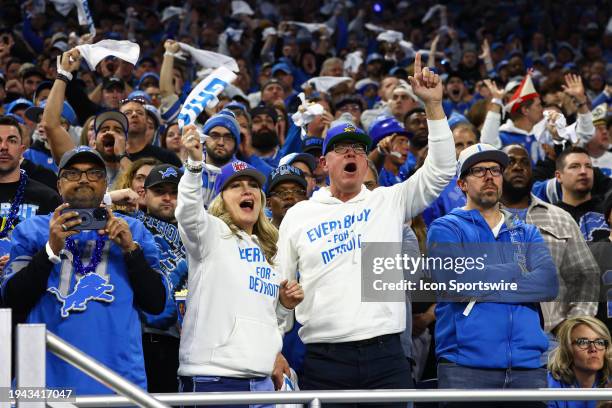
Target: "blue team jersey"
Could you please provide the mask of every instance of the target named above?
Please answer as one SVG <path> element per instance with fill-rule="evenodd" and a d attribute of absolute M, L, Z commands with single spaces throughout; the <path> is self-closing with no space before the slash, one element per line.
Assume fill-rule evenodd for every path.
<path fill-rule="evenodd" d="M 58 168 L 53 159 L 50 153 L 45 152 L 37 149 L 29 148 L 23 154 L 23 158 L 28 160 L 36 164 L 46 168 L 52 171 L 56 174 L 58 173 Z"/>
<path fill-rule="evenodd" d="M 528 151 L 534 165 L 539 161 L 545 159 L 545 154 L 542 148 L 541 148 L 534 135 L 525 135 L 523 134 L 500 130 L 499 135 L 503 146 L 514 144 L 522 145 Z"/>
<path fill-rule="evenodd" d="M 94 273 L 78 276 L 73 272 L 72 255 L 69 251 L 63 251 L 62 262 L 52 267 L 47 283 L 47 290 L 28 314 L 27 323 L 45 323 L 49 330 L 116 372 L 144 389 L 147 385 L 141 341 L 141 324 L 123 255 L 119 246 L 107 239 L 103 248 L 102 259 Z M 7 282 L 29 263 L 34 255 L 44 247 L 48 239 L 51 214 L 30 218 L 19 224 L 13 232 L 10 258 L 2 285 L 3 292 Z M 78 394 L 111 394 L 111 390 L 52 354 L 47 352 L 46 371 L 46 387 L 71 388 Z M 135 242 L 139 243 L 150 266 L 159 271 L 158 253 L 153 237 L 142 223 L 132 218 L 116 214 L 127 221 Z M 73 237 L 82 255 L 83 264 L 88 265 L 98 235 L 96 231 L 84 231 Z"/>

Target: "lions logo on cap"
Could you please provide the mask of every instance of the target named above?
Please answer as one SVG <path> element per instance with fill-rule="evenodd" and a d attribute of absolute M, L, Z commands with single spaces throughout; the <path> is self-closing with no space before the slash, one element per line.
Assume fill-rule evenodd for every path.
<path fill-rule="evenodd" d="M 343 130 L 345 131 L 343 132 L 355 132 L 356 130 L 356 128 L 352 125 L 348 124 Z"/>
<path fill-rule="evenodd" d="M 171 167 L 168 167 L 166 170 L 162 171 L 160 169 L 159 173 L 161 174 L 163 180 L 164 179 L 167 177 L 169 177 L 173 176 L 178 177 L 178 175 L 175 169 Z"/>
<path fill-rule="evenodd" d="M 248 166 L 245 162 L 239 161 L 234 161 L 236 162 L 232 162 L 232 168 L 233 168 L 235 172 L 246 170 L 248 167 Z"/>

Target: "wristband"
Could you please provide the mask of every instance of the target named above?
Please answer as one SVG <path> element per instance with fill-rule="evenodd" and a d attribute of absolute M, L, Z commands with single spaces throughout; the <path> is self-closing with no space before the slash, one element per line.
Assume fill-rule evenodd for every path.
<path fill-rule="evenodd" d="M 70 79 L 66 76 L 60 73 L 58 73 L 56 77 L 56 80 L 59 80 L 65 82 L 67 85 L 70 81 Z"/>
<path fill-rule="evenodd" d="M 165 58 L 165 56 L 176 57 L 178 53 L 171 52 L 169 51 L 165 51 L 163 55 Z"/>
<path fill-rule="evenodd" d="M 60 64 L 60 55 L 58 55 L 57 60 L 56 68 L 58 76 L 59 78 L 59 75 L 62 75 L 68 79 L 68 81 L 71 81 L 73 78 L 73 74 L 63 69 L 62 68 Z"/>
<path fill-rule="evenodd" d="M 48 256 L 49 261 L 54 264 L 58 264 L 62 262 L 60 257 L 55 254 L 51 248 L 49 243 L 48 240 L 45 246 L 45 249 Z"/>
<path fill-rule="evenodd" d="M 491 101 L 492 104 L 494 104 L 498 105 L 503 108 L 503 103 L 501 99 L 497 98 L 492 98 Z"/>
<path fill-rule="evenodd" d="M 185 168 L 189 171 L 193 173 L 197 173 L 202 172 L 203 168 L 203 162 L 198 162 L 192 161 L 193 164 L 189 163 L 189 157 L 187 162 L 185 162 Z"/>

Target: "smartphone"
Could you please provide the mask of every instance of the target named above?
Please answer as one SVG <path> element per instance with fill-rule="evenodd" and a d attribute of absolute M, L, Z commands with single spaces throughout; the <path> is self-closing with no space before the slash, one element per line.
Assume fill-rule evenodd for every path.
<path fill-rule="evenodd" d="M 81 220 L 81 224 L 72 227 L 71 230 L 95 230 L 104 229 L 107 223 L 108 219 L 108 214 L 106 208 L 99 207 L 95 208 L 75 209 L 69 208 L 62 211 L 62 213 L 71 212 L 77 212 Z"/>

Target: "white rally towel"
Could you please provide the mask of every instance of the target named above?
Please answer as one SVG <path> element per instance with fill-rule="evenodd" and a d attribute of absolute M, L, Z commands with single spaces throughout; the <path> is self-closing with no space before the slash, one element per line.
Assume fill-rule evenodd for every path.
<path fill-rule="evenodd" d="M 403 33 L 397 31 L 391 30 L 386 30 L 378 35 L 377 37 L 377 41 L 382 41 L 392 43 L 397 43 L 404 40 L 403 37 Z"/>
<path fill-rule="evenodd" d="M 231 2 L 232 16 L 233 17 L 234 17 L 238 15 L 246 15 L 250 16 L 254 15 L 254 11 L 252 9 L 249 4 L 242 0 L 235 0 Z"/>
<path fill-rule="evenodd" d="M 372 23 L 366 23 L 365 25 L 366 29 L 367 29 L 376 33 L 381 33 L 385 31 L 385 29 L 379 26 Z"/>
<path fill-rule="evenodd" d="M 173 6 L 169 6 L 165 8 L 164 9 L 162 13 L 161 22 L 163 23 L 172 18 L 176 16 L 179 16 L 179 18 L 185 15 L 186 12 L 184 8 Z"/>
<path fill-rule="evenodd" d="M 90 12 L 87 0 L 51 0 L 54 4 L 57 12 L 65 16 L 69 14 L 73 7 L 77 6 L 77 10 L 79 25 L 84 25 L 88 26 L 89 31 L 93 36 L 96 33 L 94 25 L 93 19 Z"/>
<path fill-rule="evenodd" d="M 80 45 L 76 47 L 79 51 L 81 55 L 86 61 L 91 69 L 94 70 L 101 60 L 109 56 L 114 56 L 135 65 L 138 61 L 140 53 L 140 46 L 136 43 L 125 40 L 118 41 L 116 40 L 105 39 L 97 43 Z"/>
<path fill-rule="evenodd" d="M 321 30 L 321 29 L 325 29 L 327 33 L 328 37 L 329 36 L 333 35 L 334 30 L 330 27 L 327 25 L 323 23 L 308 23 L 296 21 L 289 21 L 288 24 L 297 26 L 305 29 L 311 33 L 317 32 Z"/>
<path fill-rule="evenodd" d="M 320 76 L 322 77 L 318 77 L 312 78 L 303 84 L 302 85 L 302 89 L 306 89 L 307 85 L 313 86 L 317 91 L 322 92 L 328 92 L 332 88 L 344 82 L 349 81 L 353 78 L 347 77 Z"/>
<path fill-rule="evenodd" d="M 298 381 L 298 377 L 294 370 L 290 367 L 290 377 L 283 373 L 283 385 L 279 391 L 283 392 L 299 391 Z M 275 408 L 301 408 L 303 404 L 277 404 Z"/>
<path fill-rule="evenodd" d="M 301 101 L 301 105 L 298 107 L 298 111 L 293 114 L 292 117 L 294 124 L 302 129 L 302 138 L 306 137 L 306 126 L 315 119 L 315 117 L 324 113 L 324 107 L 317 103 L 307 103 L 303 92 L 298 95 L 298 96 Z"/>
<path fill-rule="evenodd" d="M 215 68 L 223 66 L 234 72 L 239 72 L 239 68 L 237 64 L 236 60 L 226 55 L 210 51 L 198 49 L 184 43 L 179 42 L 180 49 L 191 55 L 194 61 L 204 68 Z"/>
<path fill-rule="evenodd" d="M 354 74 L 358 72 L 360 67 L 363 63 L 363 55 L 361 50 L 357 50 L 357 51 L 347 54 L 344 63 L 344 69 L 349 73 Z"/>
<path fill-rule="evenodd" d="M 219 102 L 218 97 L 221 92 L 232 82 L 237 78 L 237 75 L 222 65 L 216 69 L 206 78 L 199 83 L 190 93 L 186 99 L 178 116 L 179 129 L 194 123 L 196 119 L 206 107 L 211 108 L 215 107 Z"/>

